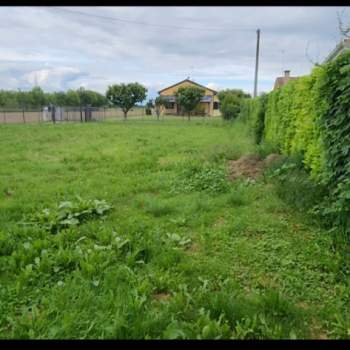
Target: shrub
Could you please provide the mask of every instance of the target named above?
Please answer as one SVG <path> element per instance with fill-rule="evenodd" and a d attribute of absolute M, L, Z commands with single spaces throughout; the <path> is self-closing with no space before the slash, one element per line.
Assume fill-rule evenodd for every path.
<path fill-rule="evenodd" d="M 223 119 L 227 120 L 231 120 L 235 119 L 238 115 L 240 110 L 240 105 L 241 101 L 238 96 L 233 95 L 229 95 L 224 98 L 220 105 L 220 111 L 223 118 Z"/>
<path fill-rule="evenodd" d="M 224 168 L 217 165 L 213 166 L 206 165 L 202 166 L 197 164 L 192 164 L 184 169 L 177 180 L 173 183 L 173 187 L 172 192 L 179 192 L 206 191 L 212 193 L 219 193 L 226 192 L 229 188 L 229 184 L 227 179 L 226 172 Z"/>
<path fill-rule="evenodd" d="M 77 196 L 77 202 L 66 201 L 62 202 L 54 209 L 47 208 L 39 212 L 34 214 L 29 217 L 30 222 L 39 226 L 52 233 L 57 233 L 62 229 L 81 224 L 84 221 L 90 218 L 102 216 L 112 208 L 112 207 L 103 200 L 84 200 Z"/>
<path fill-rule="evenodd" d="M 241 110 L 241 106 L 243 105 L 245 100 L 250 98 L 250 95 L 245 93 L 241 90 L 235 89 L 227 89 L 219 92 L 218 95 L 220 102 L 220 111 L 222 116 L 224 120 L 231 120 L 239 116 Z"/>

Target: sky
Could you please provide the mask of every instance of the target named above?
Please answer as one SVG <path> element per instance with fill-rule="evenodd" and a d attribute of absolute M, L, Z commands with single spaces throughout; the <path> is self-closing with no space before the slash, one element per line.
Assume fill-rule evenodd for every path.
<path fill-rule="evenodd" d="M 250 93 L 253 91 L 257 28 L 261 30 L 258 84 L 258 93 L 271 91 L 277 76 L 283 75 L 283 70 L 291 70 L 291 77 L 309 74 L 315 62 L 321 62 L 332 50 L 341 39 L 338 27 L 337 14 L 343 12 L 343 20 L 350 24 L 350 7 L 145 7 L 91 7 L 0 7 L 0 89 L 28 90 L 37 85 L 48 91 L 64 91 L 81 87 L 105 93 L 109 85 L 137 81 L 148 88 L 148 98 L 155 98 L 159 90 L 187 78 L 216 90 L 228 88 L 238 88 Z"/>

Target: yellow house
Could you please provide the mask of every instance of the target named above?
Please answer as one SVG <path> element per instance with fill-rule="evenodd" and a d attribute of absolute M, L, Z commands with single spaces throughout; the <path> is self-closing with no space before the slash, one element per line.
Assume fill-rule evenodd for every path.
<path fill-rule="evenodd" d="M 180 87 L 187 87 L 192 86 L 201 88 L 205 90 L 205 93 L 201 100 L 199 104 L 199 109 L 203 110 L 204 114 L 210 116 L 214 116 L 219 115 L 219 100 L 217 95 L 217 91 L 213 90 L 209 88 L 192 81 L 189 79 L 184 80 L 163 89 L 158 92 L 161 96 L 167 100 L 169 105 L 168 108 L 163 109 L 165 114 L 180 115 L 181 111 L 179 106 L 176 102 L 175 94 Z"/>

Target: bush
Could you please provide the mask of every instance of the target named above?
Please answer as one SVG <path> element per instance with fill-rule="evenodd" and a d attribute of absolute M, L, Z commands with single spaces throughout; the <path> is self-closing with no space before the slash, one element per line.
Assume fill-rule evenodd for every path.
<path fill-rule="evenodd" d="M 235 119 L 238 115 L 240 110 L 240 103 L 241 103 L 240 99 L 236 96 L 232 95 L 227 95 L 224 99 L 220 105 L 220 111 L 223 118 L 223 119 L 227 120 L 231 120 Z"/>
<path fill-rule="evenodd" d="M 56 208 L 52 209 L 46 208 L 40 212 L 36 212 L 29 217 L 29 220 L 32 224 L 37 225 L 52 233 L 58 233 L 60 230 L 68 228 L 72 226 L 78 225 L 88 219 L 105 215 L 112 207 L 104 200 L 84 200 L 77 196 L 77 202 L 65 201 L 60 203 Z"/>

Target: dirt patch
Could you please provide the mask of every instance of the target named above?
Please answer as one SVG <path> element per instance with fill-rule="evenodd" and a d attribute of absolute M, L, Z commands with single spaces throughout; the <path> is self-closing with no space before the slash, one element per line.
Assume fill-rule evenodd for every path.
<path fill-rule="evenodd" d="M 310 307 L 307 303 L 303 302 L 301 302 L 297 303 L 297 305 L 298 307 L 303 309 L 306 310 L 310 308 Z"/>
<path fill-rule="evenodd" d="M 168 293 L 164 293 L 165 292 L 161 293 L 158 293 L 153 296 L 154 298 L 155 299 L 161 301 L 166 301 L 172 296 Z"/>
<path fill-rule="evenodd" d="M 264 159 L 257 155 L 247 155 L 243 156 L 237 160 L 233 161 L 229 161 L 228 165 L 229 169 L 229 180 L 233 181 L 239 178 L 245 178 L 256 179 L 260 177 L 265 169 L 275 163 L 283 159 L 283 156 L 278 154 L 271 154 Z"/>
<path fill-rule="evenodd" d="M 328 336 L 327 332 L 319 326 L 317 326 L 315 321 L 313 321 L 310 328 L 311 328 L 311 335 L 312 339 L 316 339 L 325 340 L 329 339 Z"/>
<path fill-rule="evenodd" d="M 218 228 L 219 228 L 225 225 L 226 221 L 225 222 L 225 218 L 221 217 L 219 217 L 215 222 L 213 226 L 213 227 Z"/>
<path fill-rule="evenodd" d="M 190 253 L 195 253 L 199 251 L 200 250 L 200 246 L 196 243 L 194 242 L 188 247 L 187 252 Z"/>

